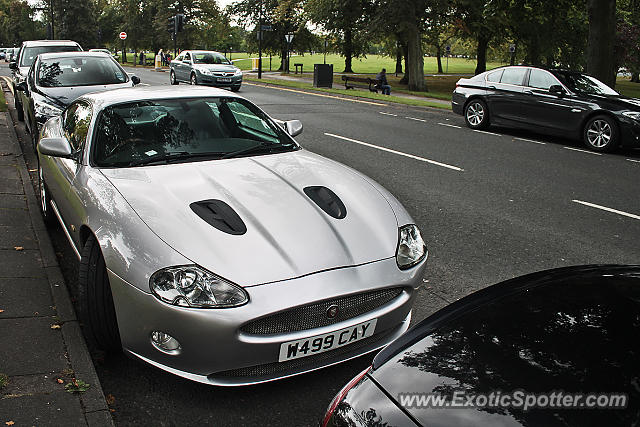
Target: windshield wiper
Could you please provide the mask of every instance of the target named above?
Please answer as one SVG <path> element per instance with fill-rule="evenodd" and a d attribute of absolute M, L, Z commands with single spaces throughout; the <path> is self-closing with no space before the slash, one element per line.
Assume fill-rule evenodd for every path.
<path fill-rule="evenodd" d="M 281 144 L 277 143 L 261 142 L 260 144 L 239 150 L 227 153 L 220 157 L 220 159 L 224 159 L 236 157 L 256 152 L 259 152 L 266 147 L 272 148 L 276 148 L 290 147 L 294 144 Z"/>
<path fill-rule="evenodd" d="M 155 163 L 170 163 L 177 161 L 194 158 L 208 157 L 219 158 L 223 154 L 218 152 L 196 153 L 192 153 L 185 151 L 175 151 L 170 153 L 154 155 L 149 157 L 140 159 L 130 162 L 127 166 L 131 167 L 135 166 L 144 165 Z"/>

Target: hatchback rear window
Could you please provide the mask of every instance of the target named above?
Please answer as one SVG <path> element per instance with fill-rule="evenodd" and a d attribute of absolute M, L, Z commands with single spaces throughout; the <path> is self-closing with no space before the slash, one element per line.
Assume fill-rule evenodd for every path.
<path fill-rule="evenodd" d="M 22 56 L 20 66 L 23 67 L 30 67 L 33 63 L 37 55 L 45 53 L 66 52 L 73 52 L 83 50 L 77 45 L 64 45 L 62 46 L 43 46 L 25 47 L 24 52 Z"/>

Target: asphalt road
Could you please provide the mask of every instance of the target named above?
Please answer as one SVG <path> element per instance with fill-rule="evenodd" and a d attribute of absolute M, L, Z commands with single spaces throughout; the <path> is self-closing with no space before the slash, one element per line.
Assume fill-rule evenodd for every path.
<path fill-rule="evenodd" d="M 240 93 L 257 104 L 276 119 L 301 119 L 305 130 L 297 140 L 305 148 L 351 166 L 380 182 L 404 204 L 420 227 L 430 249 L 429 265 L 414 308 L 414 323 L 442 307 L 478 289 L 509 278 L 549 268 L 590 263 L 640 263 L 640 152 L 634 149 L 614 154 L 601 154 L 584 151 L 578 142 L 498 129 L 481 132 L 466 129 L 462 118 L 449 112 L 304 93 L 298 90 L 271 88 L 245 83 Z M 114 420 L 120 425 L 197 425 L 207 423 L 218 425 L 314 425 L 341 386 L 370 362 L 370 355 L 345 364 L 298 377 L 264 385 L 231 389 L 210 387 L 180 379 L 120 355 L 106 357 L 96 352 L 94 360 L 106 395 L 113 395 Z M 52 230 L 52 237 L 72 293 L 76 284 L 76 261 L 60 230 Z M 168 84 L 168 74 L 136 69 L 144 85 Z M 5 64 L 1 64 L 0 74 L 9 75 Z"/>

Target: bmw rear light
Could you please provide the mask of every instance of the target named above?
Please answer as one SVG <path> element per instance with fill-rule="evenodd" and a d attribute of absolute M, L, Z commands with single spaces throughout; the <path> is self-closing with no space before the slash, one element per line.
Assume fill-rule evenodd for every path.
<path fill-rule="evenodd" d="M 369 366 L 363 371 L 351 380 L 347 385 L 343 387 L 340 391 L 334 398 L 328 408 L 321 425 L 323 427 L 327 427 L 328 424 L 334 412 L 339 404 L 344 398 L 351 389 L 361 382 L 368 372 L 372 371 L 372 366 Z"/>

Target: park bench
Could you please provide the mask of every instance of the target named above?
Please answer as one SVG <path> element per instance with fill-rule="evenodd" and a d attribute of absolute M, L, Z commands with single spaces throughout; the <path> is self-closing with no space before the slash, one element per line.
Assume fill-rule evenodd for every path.
<path fill-rule="evenodd" d="M 304 73 L 303 72 L 303 64 L 301 63 L 296 63 L 294 64 L 295 70 L 295 74 L 298 74 L 298 69 L 300 69 L 300 74 Z"/>
<path fill-rule="evenodd" d="M 368 77 L 362 77 L 342 75 L 342 79 L 344 82 L 346 89 L 352 89 L 356 87 L 367 88 L 371 92 L 379 93 L 376 87 L 378 85 L 379 81 L 375 79 L 372 79 Z"/>

